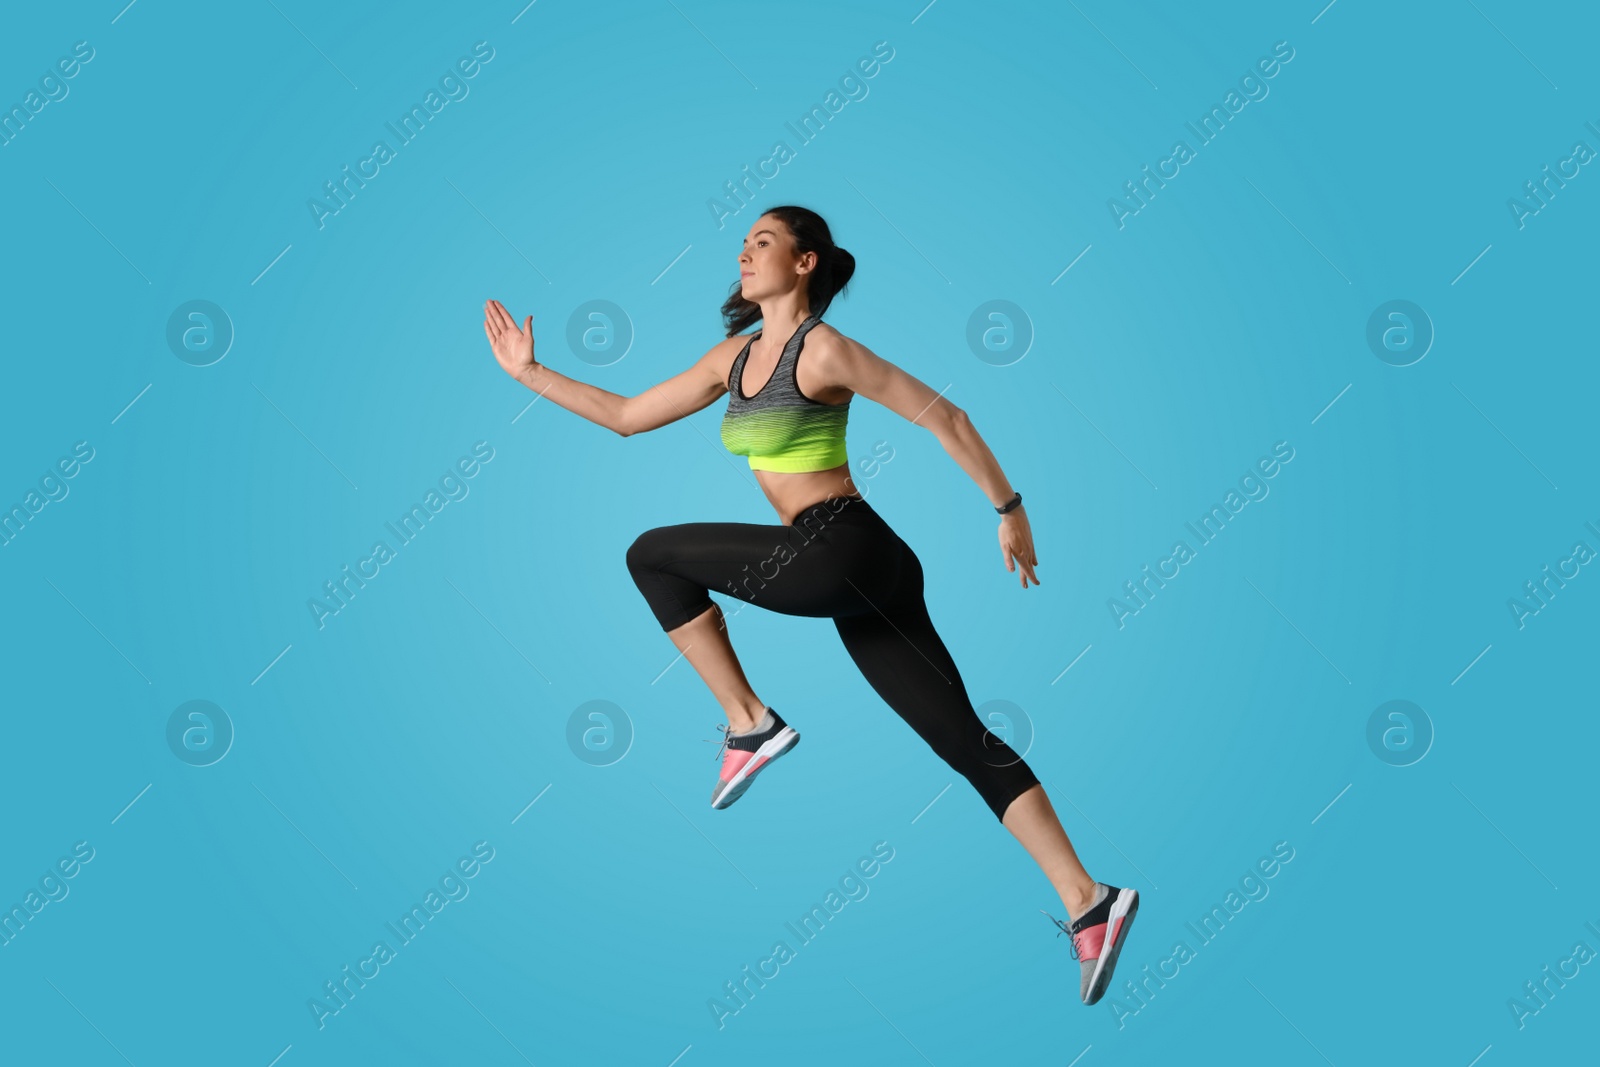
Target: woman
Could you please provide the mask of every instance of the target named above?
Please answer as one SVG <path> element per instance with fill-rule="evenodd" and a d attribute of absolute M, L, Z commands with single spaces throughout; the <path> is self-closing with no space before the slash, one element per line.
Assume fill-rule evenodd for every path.
<path fill-rule="evenodd" d="M 501 368 L 543 397 L 624 437 L 655 429 L 730 396 L 722 427 L 723 445 L 747 460 L 782 524 L 699 522 L 649 529 L 629 547 L 626 564 L 658 623 L 708 686 L 727 716 L 712 808 L 725 808 L 740 797 L 758 774 L 796 746 L 800 735 L 754 693 L 730 644 L 722 610 L 707 595 L 711 589 L 784 614 L 831 618 L 849 654 L 873 688 L 951 767 L 964 776 L 1044 871 L 1067 909 L 1073 954 L 1081 961 L 1081 999 L 1091 1005 L 1102 997 L 1138 906 L 1137 891 L 1096 882 L 1085 872 L 1039 781 L 1017 753 L 983 726 L 926 609 L 920 559 L 852 486 L 844 440 L 849 402 L 858 392 L 929 430 L 996 505 L 1003 561 L 1027 589 L 1037 563 L 1026 513 L 994 457 L 963 411 L 912 376 L 819 320 L 854 272 L 854 256 L 835 245 L 825 220 L 805 207 L 779 206 L 754 220 L 739 256 L 740 279 L 721 309 L 728 335 L 684 372 L 630 398 L 566 377 L 535 360 L 531 314 L 521 328 L 499 301 L 486 302 L 484 329 Z M 764 328 L 746 337 L 741 331 L 759 321 Z"/>

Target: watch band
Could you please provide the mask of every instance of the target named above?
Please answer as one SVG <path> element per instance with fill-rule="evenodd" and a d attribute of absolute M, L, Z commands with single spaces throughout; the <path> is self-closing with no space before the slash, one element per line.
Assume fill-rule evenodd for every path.
<path fill-rule="evenodd" d="M 1021 504 L 1021 496 L 1020 492 L 1015 492 L 1013 498 L 1004 505 L 995 508 L 996 512 L 1003 515 L 1008 513 L 1017 507 Z"/>

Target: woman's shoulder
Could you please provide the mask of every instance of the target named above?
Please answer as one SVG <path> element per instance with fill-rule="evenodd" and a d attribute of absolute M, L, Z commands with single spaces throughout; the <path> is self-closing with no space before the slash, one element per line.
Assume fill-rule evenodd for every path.
<path fill-rule="evenodd" d="M 807 338 L 830 338 L 836 342 L 848 340 L 846 336 L 839 331 L 830 323 L 819 319 L 809 333 Z"/>
<path fill-rule="evenodd" d="M 816 348 L 825 352 L 841 354 L 846 353 L 858 346 L 853 339 L 845 335 L 827 322 L 819 321 L 808 333 L 806 337 L 807 349 Z"/>
<path fill-rule="evenodd" d="M 740 354 L 758 335 L 760 330 L 739 333 L 728 336 L 715 344 L 707 355 L 726 367 L 730 367 Z"/>

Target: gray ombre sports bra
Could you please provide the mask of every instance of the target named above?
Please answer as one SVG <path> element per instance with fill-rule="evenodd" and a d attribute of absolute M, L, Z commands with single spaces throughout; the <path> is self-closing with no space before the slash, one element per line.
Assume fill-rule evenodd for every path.
<path fill-rule="evenodd" d="M 845 439 L 849 400 L 841 404 L 824 404 L 803 395 L 797 384 L 797 363 L 806 335 L 821 319 L 813 314 L 800 325 L 786 345 L 770 380 L 751 398 L 742 394 L 742 374 L 751 346 L 762 331 L 753 334 L 731 367 L 728 386 L 729 402 L 721 427 L 721 439 L 732 454 L 747 456 L 750 469 L 792 473 L 827 470 L 847 463 Z"/>

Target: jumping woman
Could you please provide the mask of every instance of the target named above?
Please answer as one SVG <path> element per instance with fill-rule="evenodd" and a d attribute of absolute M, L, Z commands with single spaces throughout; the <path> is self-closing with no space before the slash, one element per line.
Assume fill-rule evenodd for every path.
<path fill-rule="evenodd" d="M 1092 1005 L 1102 997 L 1138 907 L 1138 891 L 1097 882 L 1086 873 L 1042 786 L 1021 757 L 982 724 L 924 602 L 924 571 L 916 554 L 854 488 L 845 445 L 848 404 L 859 393 L 932 432 L 996 507 L 1003 562 L 1026 589 L 1038 562 L 1022 502 L 965 412 L 905 371 L 820 320 L 855 271 L 855 257 L 835 244 L 825 220 L 805 207 L 778 205 L 754 220 L 738 257 L 740 277 L 721 309 L 727 335 L 688 369 L 634 397 L 625 397 L 565 376 L 535 360 L 531 314 L 521 326 L 499 301 L 486 302 L 484 328 L 499 366 L 535 393 L 623 437 L 659 428 L 729 396 L 720 436 L 730 452 L 745 457 L 781 523 L 696 522 L 650 529 L 634 540 L 625 558 L 633 579 L 664 632 L 695 669 L 725 713 L 721 768 L 710 806 L 725 809 L 799 740 L 799 734 L 755 694 L 731 645 L 722 609 L 707 596 L 712 589 L 778 613 L 832 619 L 846 650 L 874 690 L 935 752 L 969 783 L 1039 865 L 1067 911 L 1069 922 L 1056 921 L 1081 963 L 1081 999 Z"/>

